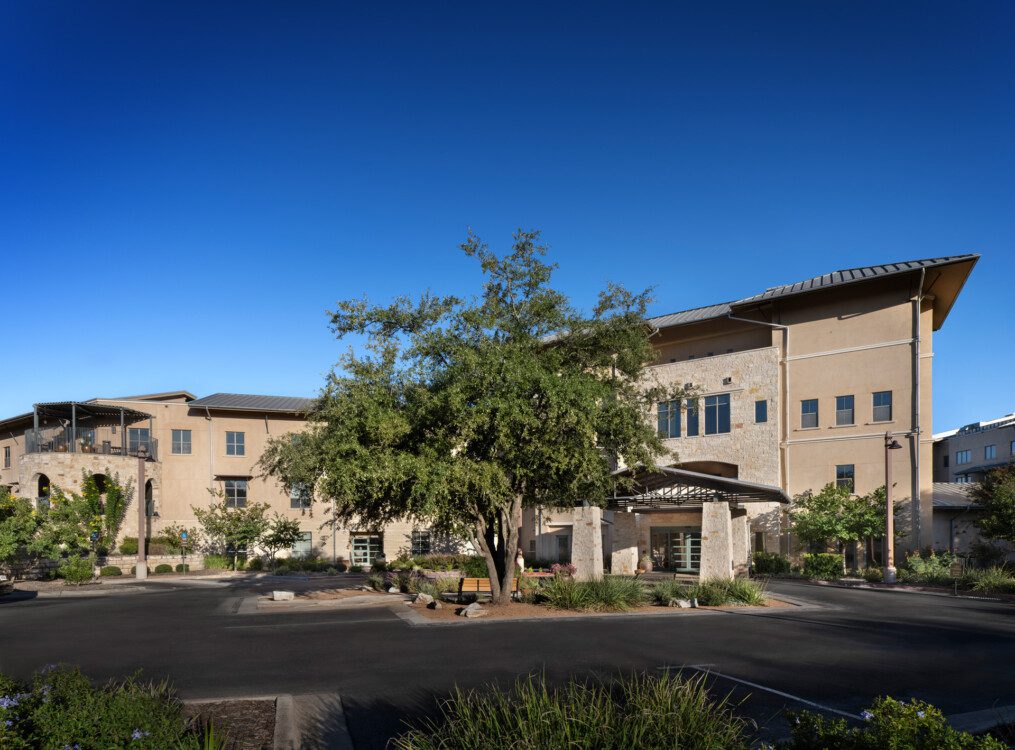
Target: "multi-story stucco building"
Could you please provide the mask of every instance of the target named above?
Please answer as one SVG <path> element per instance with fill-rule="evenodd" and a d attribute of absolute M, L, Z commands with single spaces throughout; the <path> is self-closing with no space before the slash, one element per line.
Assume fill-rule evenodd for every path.
<path fill-rule="evenodd" d="M 725 576 L 746 565 L 751 550 L 791 551 L 784 515 L 788 497 L 835 482 L 865 494 L 885 483 L 885 433 L 891 433 L 903 449 L 891 451 L 894 496 L 907 511 L 909 531 L 903 549 L 932 545 L 932 379 L 933 333 L 941 328 L 978 256 L 970 254 L 851 269 L 769 289 L 750 298 L 670 314 L 648 320 L 659 358 L 647 375 L 653 381 L 690 387 L 698 396 L 683 403 L 660 403 L 651 416 L 671 452 L 670 471 L 644 480 L 645 493 L 611 499 L 604 514 L 595 508 L 526 510 L 521 547 L 528 559 L 574 559 L 593 570 L 609 563 L 615 572 L 632 572 L 639 558 L 649 554 L 660 568 Z M 0 422 L 0 481 L 24 496 L 42 497 L 50 483 L 74 490 L 83 470 L 135 475 L 137 447 L 146 446 L 150 455 L 145 492 L 152 504 L 151 529 L 175 522 L 194 523 L 192 507 L 209 503 L 209 489 L 222 491 L 229 502 L 265 501 L 278 511 L 299 519 L 307 537 L 299 551 L 312 547 L 364 564 L 379 552 L 391 557 L 403 551 L 421 552 L 430 546 L 429 531 L 407 523 L 378 528 L 366 521 L 354 529 L 321 529 L 327 510 L 259 475 L 256 465 L 268 437 L 302 429 L 309 399 L 217 394 L 200 399 L 182 392 L 37 406 L 34 411 Z M 129 513 L 125 534 L 137 534 L 136 523 Z"/>
<path fill-rule="evenodd" d="M 531 557 L 554 558 L 572 548 L 574 556 L 586 555 L 588 546 L 604 545 L 603 558 L 613 558 L 613 569 L 627 570 L 645 553 L 665 568 L 694 572 L 708 563 L 710 573 L 744 564 L 751 548 L 789 552 L 783 505 L 777 502 L 738 502 L 738 482 L 766 485 L 791 496 L 835 482 L 863 495 L 885 483 L 885 435 L 890 432 L 903 448 L 891 451 L 894 496 L 907 510 L 909 532 L 902 549 L 932 545 L 932 382 L 933 334 L 943 325 L 979 255 L 968 254 L 837 271 L 797 283 L 774 287 L 746 299 L 651 318 L 659 360 L 649 375 L 661 382 L 694 386 L 701 395 L 687 404 L 658 404 L 658 427 L 674 454 L 672 466 L 728 479 L 729 507 L 713 529 L 704 513 L 717 510 L 709 502 L 653 502 L 632 513 L 605 512 L 602 536 L 585 534 L 577 540 L 580 523 L 567 511 L 531 511 L 527 517 L 524 548 Z M 717 537 L 722 540 L 721 561 L 707 561 L 706 546 Z M 705 482 L 686 477 L 673 485 L 688 487 Z"/>
<path fill-rule="evenodd" d="M 959 483 L 972 483 L 981 481 L 986 473 L 994 468 L 1015 461 L 1015 412 L 996 419 L 972 423 L 955 430 L 934 434 L 934 480 L 938 482 Z"/>

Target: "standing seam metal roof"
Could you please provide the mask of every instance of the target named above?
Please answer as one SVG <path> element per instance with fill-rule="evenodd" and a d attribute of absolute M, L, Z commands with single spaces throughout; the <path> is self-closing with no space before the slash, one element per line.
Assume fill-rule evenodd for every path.
<path fill-rule="evenodd" d="M 189 402 L 188 407 L 201 408 L 252 411 L 298 413 L 309 411 L 315 403 L 315 399 L 308 398 L 222 393 L 216 393 L 211 395 Z"/>

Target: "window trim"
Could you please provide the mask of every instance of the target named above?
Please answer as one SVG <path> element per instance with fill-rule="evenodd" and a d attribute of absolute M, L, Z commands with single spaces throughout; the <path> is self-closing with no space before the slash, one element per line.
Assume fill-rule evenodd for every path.
<path fill-rule="evenodd" d="M 755 402 L 755 424 L 764 424 L 768 422 L 768 399 L 757 399 Z M 759 406 L 763 412 L 761 420 L 759 418 Z"/>
<path fill-rule="evenodd" d="M 685 432 L 687 437 L 697 437 L 701 435 L 701 417 L 700 400 L 696 398 L 686 400 L 687 419 Z"/>
<path fill-rule="evenodd" d="M 708 395 L 704 397 L 704 405 L 705 417 L 704 432 L 705 436 L 712 435 L 730 434 L 732 429 L 731 397 L 729 393 Z M 720 429 L 722 422 L 721 418 L 723 407 L 725 407 L 725 430 Z M 710 430 L 710 420 L 714 416 L 714 429 Z M 710 418 L 710 409 L 713 413 Z"/>
<path fill-rule="evenodd" d="M 245 478 L 227 478 L 223 480 L 223 498 L 227 508 L 243 508 L 247 506 L 247 502 L 249 498 L 249 481 Z M 242 503 L 239 503 L 241 498 L 239 492 L 242 488 Z M 233 489 L 233 495 L 230 499 L 230 489 Z M 242 483 L 242 487 L 238 486 Z"/>
<path fill-rule="evenodd" d="M 170 455 L 192 455 L 192 429 L 172 428 L 170 437 L 171 448 Z M 177 450 L 178 442 L 176 437 L 179 432 L 181 436 L 179 443 L 180 450 Z M 182 438 L 184 433 L 186 433 L 186 442 Z M 186 450 L 182 449 L 186 446 Z"/>
<path fill-rule="evenodd" d="M 880 391 L 872 392 L 872 400 L 871 398 L 872 409 L 871 416 L 873 424 L 889 423 L 894 421 L 894 398 L 892 389 L 885 391 Z M 877 414 L 879 409 L 883 409 L 888 408 L 888 419 L 878 419 Z M 877 397 L 885 395 L 886 393 L 888 397 L 888 403 L 879 405 L 876 402 Z"/>
<path fill-rule="evenodd" d="M 657 405 L 657 436 L 661 439 L 672 439 L 681 437 L 681 429 L 680 404 L 679 400 L 671 400 L 667 401 L 660 401 Z M 666 421 L 666 430 L 662 429 L 664 420 Z"/>
<path fill-rule="evenodd" d="M 803 430 L 816 429 L 820 428 L 820 408 L 819 399 L 814 398 L 812 399 L 801 399 L 800 416 L 800 420 L 799 429 Z M 814 414 L 814 425 L 805 425 L 805 417 Z M 814 411 L 805 411 L 805 406 L 813 403 Z"/>
<path fill-rule="evenodd" d="M 996 459 L 997 455 L 996 444 L 984 445 L 984 461 Z"/>
<path fill-rule="evenodd" d="M 290 509 L 304 510 L 312 507 L 313 501 L 313 492 L 309 485 L 298 483 L 292 486 L 289 493 L 290 503 Z"/>
<path fill-rule="evenodd" d="M 226 456 L 245 456 L 245 432 L 241 431 L 226 431 Z M 238 441 L 235 436 L 239 436 Z"/>
<path fill-rule="evenodd" d="M 12 454 L 10 446 L 4 446 L 4 455 L 3 459 L 4 463 L 4 468 L 7 469 L 11 468 L 11 456 Z"/>
<path fill-rule="evenodd" d="M 835 426 L 841 427 L 856 426 L 855 415 L 855 394 L 847 394 L 835 397 Z M 849 421 L 840 421 L 848 412 Z M 848 403 L 848 408 L 840 408 L 840 403 Z"/>
<path fill-rule="evenodd" d="M 835 483 L 837 487 L 843 487 L 848 485 L 850 493 L 855 493 L 855 483 L 856 479 L 855 472 L 855 464 L 842 464 L 835 466 Z M 848 469 L 848 471 L 843 471 Z"/>

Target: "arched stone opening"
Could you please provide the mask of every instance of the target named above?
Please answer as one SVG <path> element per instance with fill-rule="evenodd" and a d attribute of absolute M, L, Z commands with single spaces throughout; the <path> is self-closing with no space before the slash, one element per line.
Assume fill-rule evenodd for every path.
<path fill-rule="evenodd" d="M 739 478 L 739 469 L 738 465 L 719 461 L 690 461 L 677 464 L 675 467 L 689 471 L 716 476 L 735 479 Z"/>

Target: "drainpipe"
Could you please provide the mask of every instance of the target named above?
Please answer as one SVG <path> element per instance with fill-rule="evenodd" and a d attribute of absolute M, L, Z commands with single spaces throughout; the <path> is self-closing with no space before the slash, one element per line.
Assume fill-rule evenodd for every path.
<path fill-rule="evenodd" d="M 213 444 L 212 421 L 209 408 L 206 405 L 206 419 L 208 423 L 208 437 L 209 469 L 209 489 L 214 490 L 214 457 Z"/>
<path fill-rule="evenodd" d="M 76 451 L 76 427 L 77 423 L 76 418 L 76 404 L 72 403 L 71 437 L 70 453 Z"/>
<path fill-rule="evenodd" d="M 912 412 L 913 424 L 912 428 L 914 451 L 912 463 L 913 469 L 911 488 L 911 500 L 913 523 L 913 534 L 916 544 L 916 549 L 922 548 L 921 487 L 920 477 L 921 429 L 921 364 L 920 360 L 921 346 L 921 326 L 923 291 L 926 268 L 921 268 L 918 291 L 913 300 L 913 332 L 914 336 L 913 355 L 913 407 Z"/>

